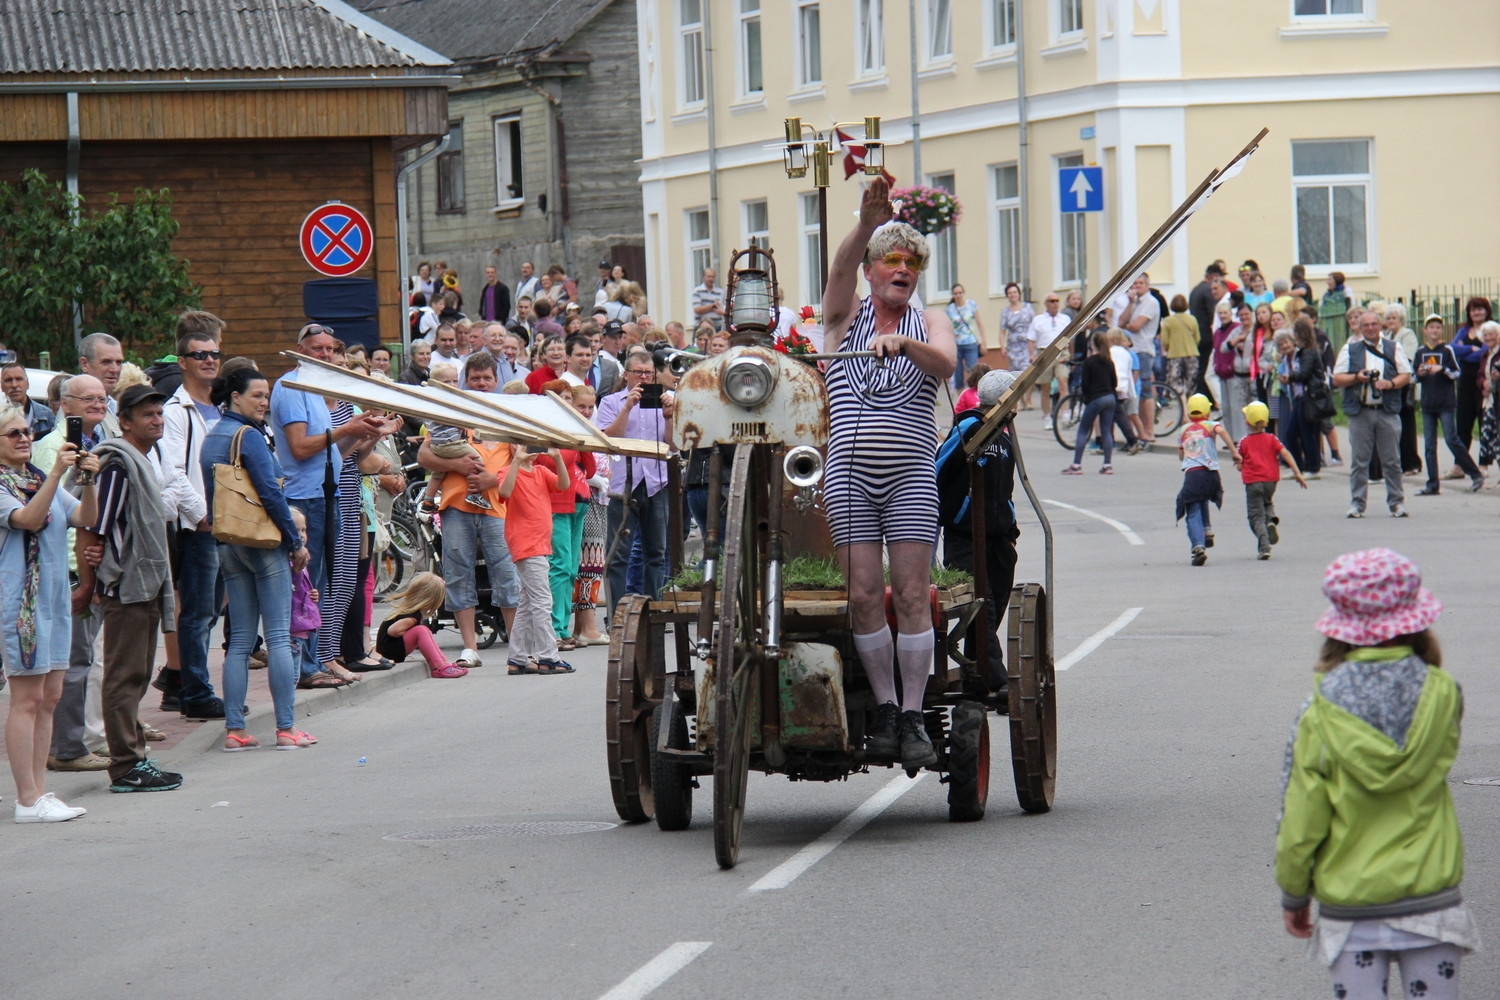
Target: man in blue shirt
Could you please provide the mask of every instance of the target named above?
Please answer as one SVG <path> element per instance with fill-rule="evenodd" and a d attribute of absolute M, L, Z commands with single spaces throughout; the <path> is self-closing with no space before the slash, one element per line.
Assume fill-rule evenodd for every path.
<path fill-rule="evenodd" d="M 326 594 L 332 543 L 339 527 L 336 503 L 338 471 L 348 453 L 365 440 L 383 433 L 383 422 L 376 414 L 366 413 L 335 429 L 324 397 L 282 386 L 297 380 L 298 368 L 283 375 L 273 389 L 269 422 L 286 479 L 283 487 L 290 505 L 302 511 L 307 521 L 307 540 L 310 557 L 308 568 L 313 588 Z M 336 342 L 331 328 L 314 323 L 302 327 L 295 351 L 311 358 L 331 362 Z M 305 642 L 300 682 L 306 687 L 341 686 L 343 682 L 322 668 L 315 655 L 316 641 Z"/>

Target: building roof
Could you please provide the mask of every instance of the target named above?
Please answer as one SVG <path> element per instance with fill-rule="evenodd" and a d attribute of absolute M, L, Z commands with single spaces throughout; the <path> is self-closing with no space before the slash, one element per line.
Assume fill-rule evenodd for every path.
<path fill-rule="evenodd" d="M 446 57 L 372 19 L 340 0 L 5 0 L 0 5 L 0 74 L 198 71 L 250 71 L 326 69 L 427 68 L 452 65 Z"/>
<path fill-rule="evenodd" d="M 457 62 L 489 62 L 512 63 L 547 54 L 565 43 L 614 0 L 349 0 L 356 7 L 399 32 L 426 44 L 440 49 Z"/>

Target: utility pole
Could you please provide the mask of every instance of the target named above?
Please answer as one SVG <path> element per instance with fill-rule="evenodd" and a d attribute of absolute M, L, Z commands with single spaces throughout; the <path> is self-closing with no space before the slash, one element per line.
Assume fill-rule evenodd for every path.
<path fill-rule="evenodd" d="M 1025 69 L 1025 38 L 1023 26 L 1023 11 L 1026 0 L 1018 0 L 1014 3 L 1017 88 L 1018 139 L 1018 180 L 1020 247 L 1020 273 L 1018 277 L 1023 301 L 1031 301 L 1029 234 L 1030 213 L 1029 206 L 1029 135 Z"/>

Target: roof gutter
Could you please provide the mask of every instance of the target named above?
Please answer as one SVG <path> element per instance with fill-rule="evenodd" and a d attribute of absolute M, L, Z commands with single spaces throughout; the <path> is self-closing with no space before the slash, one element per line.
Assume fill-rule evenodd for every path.
<path fill-rule="evenodd" d="M 433 74 L 390 76 L 370 74 L 336 77 L 292 77 L 210 78 L 195 80 L 188 76 L 179 79 L 99 80 L 76 80 L 41 82 L 0 81 L 0 93 L 91 93 L 252 90 L 299 90 L 441 86 L 448 87 L 461 80 L 457 74 Z"/>
<path fill-rule="evenodd" d="M 396 178 L 397 212 L 397 235 L 399 250 L 401 299 L 403 306 L 401 329 L 403 363 L 409 355 L 411 334 L 410 324 L 404 310 L 409 304 L 407 286 L 410 276 L 408 238 L 408 179 L 413 172 L 439 155 L 450 145 L 452 134 L 446 131 L 434 148 L 401 167 Z"/>

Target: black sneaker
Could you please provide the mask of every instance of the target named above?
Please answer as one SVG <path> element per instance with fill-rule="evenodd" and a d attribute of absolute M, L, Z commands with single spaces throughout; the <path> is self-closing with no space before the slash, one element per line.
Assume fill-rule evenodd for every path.
<path fill-rule="evenodd" d="M 898 733 L 898 724 L 900 717 L 900 709 L 893 703 L 883 703 L 877 707 L 876 723 L 874 729 L 866 735 L 865 747 L 866 753 L 876 756 L 891 758 L 896 756 L 900 748 Z"/>
<path fill-rule="evenodd" d="M 1279 543 L 1279 533 L 1278 528 L 1279 518 L 1270 518 L 1267 524 L 1267 535 L 1271 545 L 1275 545 Z"/>
<path fill-rule="evenodd" d="M 179 712 L 181 707 L 179 696 L 175 693 L 164 695 L 161 701 L 160 710 L 166 712 Z"/>
<path fill-rule="evenodd" d="M 193 721 L 205 721 L 221 719 L 225 718 L 224 702 L 215 696 L 205 700 L 189 702 L 181 702 L 179 711 L 183 718 Z"/>
<path fill-rule="evenodd" d="M 139 762 L 125 775 L 112 781 L 110 790 L 117 793 L 166 791 L 178 789 L 183 784 L 183 777 L 180 773 L 162 771 L 149 760 L 144 760 Z"/>
<path fill-rule="evenodd" d="M 1190 559 L 1191 566 L 1202 566 L 1206 564 L 1207 560 L 1206 550 L 1204 546 L 1195 546 L 1191 548 Z"/>
<path fill-rule="evenodd" d="M 902 712 L 900 721 L 899 734 L 901 761 L 904 768 L 911 770 L 931 765 L 937 762 L 938 756 L 925 729 L 922 713 L 915 710 Z"/>
<path fill-rule="evenodd" d="M 181 676 L 179 671 L 163 667 L 158 670 L 156 677 L 151 683 L 152 687 L 175 699 L 181 689 Z"/>

